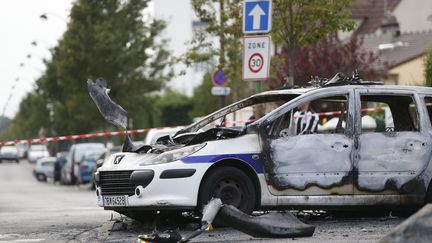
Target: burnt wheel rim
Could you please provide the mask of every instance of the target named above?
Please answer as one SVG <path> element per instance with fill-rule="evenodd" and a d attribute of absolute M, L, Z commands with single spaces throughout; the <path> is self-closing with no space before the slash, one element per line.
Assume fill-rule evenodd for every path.
<path fill-rule="evenodd" d="M 220 180 L 215 186 L 213 196 L 216 197 L 220 198 L 224 204 L 227 204 L 232 205 L 240 209 L 243 198 L 244 192 L 244 190 L 241 184 L 237 181 L 233 179 L 229 178 L 227 178 Z"/>

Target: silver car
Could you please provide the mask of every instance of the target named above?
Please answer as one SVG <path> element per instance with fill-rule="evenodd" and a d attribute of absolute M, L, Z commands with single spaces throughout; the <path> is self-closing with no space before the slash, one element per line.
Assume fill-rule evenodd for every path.
<path fill-rule="evenodd" d="M 54 165 L 56 162 L 57 158 L 55 157 L 45 157 L 37 160 L 33 173 L 37 180 L 40 181 L 47 181 L 48 178 L 52 179 L 54 175 Z"/>
<path fill-rule="evenodd" d="M 18 152 L 17 148 L 14 146 L 4 146 L 0 148 L 0 163 L 5 160 L 10 161 L 14 161 L 17 163 L 19 163 L 19 159 Z"/>

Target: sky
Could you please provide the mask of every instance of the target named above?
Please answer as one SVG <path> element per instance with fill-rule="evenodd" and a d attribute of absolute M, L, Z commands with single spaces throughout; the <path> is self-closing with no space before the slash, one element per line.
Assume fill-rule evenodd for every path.
<path fill-rule="evenodd" d="M 69 13 L 74 0 L 0 0 L 0 85 L 0 117 L 5 109 L 5 116 L 13 118 L 19 109 L 19 104 L 23 97 L 34 88 L 35 80 L 42 75 L 45 68 L 42 60 L 51 58 L 49 49 L 54 47 L 66 29 Z M 151 15 L 157 6 L 156 16 L 167 21 L 168 26 L 162 36 L 170 41 L 168 49 L 175 55 L 180 55 L 186 51 L 185 42 L 189 41 L 192 37 L 191 23 L 193 18 L 189 0 L 156 0 L 156 7 L 150 1 L 148 10 Z M 202 73 L 198 72 L 198 77 L 193 77 L 188 71 L 187 75 L 180 76 L 170 82 L 173 88 L 188 94 L 192 93 L 193 88 L 202 80 Z M 46 12 L 47 20 L 43 20 L 39 17 Z M 31 45 L 36 40 L 37 46 Z M 181 36 L 177 33 L 181 29 Z M 7 100 L 11 94 L 11 100 Z"/>
<path fill-rule="evenodd" d="M 45 69 L 42 59 L 50 59 L 50 54 L 49 49 L 55 46 L 57 42 L 66 29 L 69 14 L 73 1 L 69 0 L 4 0 L 0 2 L 0 78 L 0 116 L 6 105 L 5 115 L 12 119 L 18 110 L 21 99 L 29 92 L 34 89 L 35 80 L 42 74 Z M 47 18 L 46 20 L 41 19 L 39 15 L 46 14 Z M 34 46 L 31 43 L 35 40 L 38 45 Z M 7 100 L 11 93 L 11 99 L 7 105 Z"/>

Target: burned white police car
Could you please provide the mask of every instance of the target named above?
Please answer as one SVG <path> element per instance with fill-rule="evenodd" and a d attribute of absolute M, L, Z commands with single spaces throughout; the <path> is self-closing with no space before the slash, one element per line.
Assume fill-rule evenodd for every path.
<path fill-rule="evenodd" d="M 97 193 L 100 207 L 129 215 L 154 210 L 195 210 L 205 204 L 213 197 L 221 198 L 224 203 L 233 205 L 247 213 L 259 208 L 294 207 L 387 206 L 420 206 L 431 199 L 432 157 L 432 88 L 377 85 L 373 82 L 364 82 L 355 77 L 347 78 L 336 75 L 332 80 L 321 83 L 318 87 L 278 90 L 259 93 L 221 109 L 185 128 L 172 137 L 162 137 L 155 145 L 133 146 L 127 136 L 123 152 L 112 155 L 96 173 Z M 126 127 L 126 112 L 110 100 L 106 92 L 106 83 L 100 80 L 95 83 L 88 81 L 89 91 L 105 118 L 115 124 Z M 250 119 L 239 121 L 246 114 Z"/>

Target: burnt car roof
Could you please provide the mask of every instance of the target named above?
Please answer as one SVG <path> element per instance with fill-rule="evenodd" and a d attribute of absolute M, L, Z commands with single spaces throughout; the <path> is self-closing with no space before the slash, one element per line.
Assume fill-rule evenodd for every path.
<path fill-rule="evenodd" d="M 298 88 L 292 89 L 273 90 L 260 93 L 250 96 L 251 97 L 271 96 L 274 95 L 299 95 L 307 93 L 312 91 L 323 90 L 349 90 L 358 88 L 377 89 L 386 89 L 406 91 L 409 90 L 421 93 L 428 93 L 432 92 L 432 87 L 416 86 L 412 86 L 390 85 L 345 85 L 343 86 L 321 87 Z"/>
<path fill-rule="evenodd" d="M 314 87 L 298 88 L 275 90 L 267 91 L 255 94 L 216 111 L 208 115 L 199 121 L 193 123 L 181 131 L 183 132 L 194 131 L 198 127 L 206 123 L 213 118 L 220 112 L 226 109 L 229 111 L 232 109 L 227 109 L 228 107 L 235 108 L 235 106 L 239 104 L 249 100 L 253 103 L 259 100 L 265 100 L 270 99 L 273 97 L 290 96 L 294 95 L 299 96 L 308 93 L 322 92 L 329 91 L 337 91 L 345 90 L 347 91 L 360 88 L 386 90 L 384 89 L 388 89 L 394 91 L 410 91 L 418 93 L 432 94 L 432 87 L 412 86 L 388 85 L 376 85 L 340 85 L 328 87 Z"/>
<path fill-rule="evenodd" d="M 251 97 L 269 96 L 274 95 L 294 94 L 300 95 L 311 91 L 314 90 L 321 89 L 319 88 L 310 87 L 308 88 L 303 88 L 287 89 L 275 90 L 267 91 L 252 95 Z"/>

